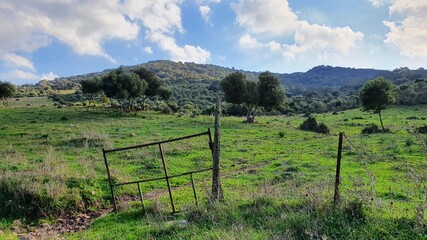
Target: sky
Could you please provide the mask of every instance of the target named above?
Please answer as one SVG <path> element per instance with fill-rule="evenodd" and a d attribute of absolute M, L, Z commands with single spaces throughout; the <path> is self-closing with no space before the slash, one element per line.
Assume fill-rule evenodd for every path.
<path fill-rule="evenodd" d="M 252 71 L 270 71 L 280 73 L 304 72 L 317 65 L 325 65 L 360 68 L 393 69 L 406 66 L 412 69 L 427 67 L 427 6 L 427 0 L 228 0 L 39 0 L 0 0 L 0 81 L 7 81 L 17 84 L 36 83 L 43 79 L 50 80 L 56 78 L 101 71 L 108 69 L 165 59 L 175 61 L 205 63 Z"/>

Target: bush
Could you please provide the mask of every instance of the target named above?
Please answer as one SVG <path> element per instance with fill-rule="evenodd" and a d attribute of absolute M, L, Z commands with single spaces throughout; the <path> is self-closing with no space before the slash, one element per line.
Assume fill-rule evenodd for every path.
<path fill-rule="evenodd" d="M 160 111 L 162 114 L 172 114 L 174 113 L 170 106 L 166 105 L 162 107 Z"/>
<path fill-rule="evenodd" d="M 380 129 L 378 125 L 371 123 L 373 124 L 370 124 L 366 127 L 363 129 L 362 130 L 362 134 L 369 134 L 384 133 L 388 133 L 391 131 L 388 129 L 383 129 L 385 130 Z"/>
<path fill-rule="evenodd" d="M 425 126 L 422 126 L 418 128 L 416 128 L 416 132 L 420 133 L 421 134 L 426 134 L 427 132 L 427 125 L 423 125 Z"/>
<path fill-rule="evenodd" d="M 329 134 L 329 130 L 330 131 L 328 127 L 323 123 L 320 123 L 317 127 L 317 132 L 325 134 Z"/>
<path fill-rule="evenodd" d="M 329 132 L 330 131 L 328 127 L 323 123 L 318 124 L 315 118 L 316 117 L 310 116 L 299 126 L 299 129 L 307 131 L 311 131 L 319 133 L 328 134 Z"/>
<path fill-rule="evenodd" d="M 308 116 L 308 117 L 299 127 L 299 129 L 309 131 L 314 131 L 316 129 L 318 124 L 317 123 L 316 119 L 312 116 Z"/>

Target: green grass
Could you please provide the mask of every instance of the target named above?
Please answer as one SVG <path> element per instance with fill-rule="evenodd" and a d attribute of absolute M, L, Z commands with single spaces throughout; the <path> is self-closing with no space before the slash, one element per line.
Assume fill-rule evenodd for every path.
<path fill-rule="evenodd" d="M 209 173 L 194 175 L 201 209 L 194 209 L 189 177 L 170 179 L 178 210 L 190 209 L 189 213 L 172 216 L 165 213 L 170 210 L 165 181 L 141 184 L 148 205 L 155 209 L 159 216 L 153 214 L 141 215 L 138 208 L 121 204 L 122 212 L 96 220 L 88 231 L 68 236 L 74 238 L 114 239 L 123 236 L 130 239 L 165 238 L 224 239 L 305 238 L 326 236 L 333 239 L 347 236 L 351 239 L 369 238 L 374 232 L 373 239 L 404 238 L 426 238 L 424 230 L 415 230 L 415 225 L 426 220 L 417 220 L 416 208 L 420 206 L 424 196 L 421 187 L 425 182 L 426 157 L 420 140 L 411 131 L 427 122 L 420 117 L 427 116 L 427 106 L 393 107 L 383 112 L 384 125 L 393 132 L 388 134 L 360 135 L 361 131 L 367 124 L 380 122 L 377 116 L 356 109 L 337 114 L 317 114 L 317 120 L 326 124 L 332 131 L 327 135 L 297 130 L 305 118 L 301 116 L 257 116 L 255 124 L 243 124 L 243 118 L 222 117 L 222 180 L 226 200 L 224 205 L 216 206 L 205 212 L 206 194 L 209 190 Z M 108 109 L 73 107 L 56 108 L 44 98 L 30 98 L 11 102 L 11 108 L 0 108 L 0 191 L 0 201 L 7 205 L 0 213 L 13 219 L 52 216 L 73 210 L 83 211 L 109 205 L 110 197 L 101 148 L 114 148 L 168 139 L 203 132 L 213 125 L 213 116 L 195 116 L 163 115 L 153 112 L 124 113 Z M 108 155 L 115 181 L 126 181 L 163 175 L 158 148 L 154 147 Z M 210 155 L 205 137 L 201 137 L 185 142 L 177 142 L 163 145 L 170 175 L 187 171 L 210 166 Z M 362 203 L 366 223 L 362 225 L 344 214 L 331 209 L 338 139 L 338 134 L 345 131 L 343 153 L 341 194 L 344 200 L 343 211 L 356 201 Z M 248 216 L 248 205 L 255 204 L 264 196 L 267 207 L 257 205 L 254 216 Z M 117 188 L 119 195 L 137 194 L 136 186 Z M 189 219 L 188 225 L 181 227 L 167 221 Z M 189 216 L 198 210 L 203 215 L 200 219 Z M 4 220 L 0 229 L 10 228 L 10 221 Z M 24 193 L 25 200 L 14 192 Z M 347 219 L 340 223 L 336 219 Z"/>

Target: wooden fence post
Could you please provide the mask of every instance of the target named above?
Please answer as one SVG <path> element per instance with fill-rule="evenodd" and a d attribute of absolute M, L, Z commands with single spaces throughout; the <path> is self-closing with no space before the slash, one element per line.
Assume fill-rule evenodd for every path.
<path fill-rule="evenodd" d="M 212 199 L 211 199 L 213 202 L 221 200 L 223 200 L 223 192 L 220 179 L 220 134 L 221 136 L 220 129 L 220 123 L 221 105 L 221 101 L 219 96 L 218 95 L 216 99 L 215 114 L 214 139 L 212 157 L 213 155 L 213 165 L 212 188 Z"/>
<path fill-rule="evenodd" d="M 336 205 L 340 200 L 339 183 L 340 185 L 340 170 L 341 166 L 342 150 L 342 145 L 344 132 L 340 132 L 339 135 L 338 150 L 337 159 L 336 172 L 335 181 L 334 200 L 334 204 Z"/>

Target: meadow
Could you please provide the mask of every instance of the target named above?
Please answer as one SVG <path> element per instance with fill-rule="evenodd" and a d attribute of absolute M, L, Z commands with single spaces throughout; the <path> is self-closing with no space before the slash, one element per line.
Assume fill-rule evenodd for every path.
<path fill-rule="evenodd" d="M 258 116 L 253 124 L 245 124 L 242 117 L 222 117 L 221 171 L 225 202 L 211 204 L 206 199 L 210 190 L 210 173 L 195 174 L 195 180 L 199 205 L 195 206 L 188 176 L 171 179 L 176 204 L 181 213 L 171 215 L 165 181 L 153 182 L 141 185 L 145 197 L 146 211 L 142 213 L 135 186 L 129 186 L 118 189 L 120 211 L 94 220 L 88 230 L 67 234 L 63 237 L 74 239 L 326 239 L 427 239 L 426 217 L 427 163 L 426 135 L 414 133 L 414 129 L 426 124 L 427 106 L 391 107 L 383 112 L 384 125 L 392 132 L 385 134 L 362 135 L 361 130 L 371 123 L 379 123 L 378 116 L 355 109 L 336 113 L 315 114 L 317 121 L 325 123 L 330 129 L 329 135 L 298 130 L 298 126 L 305 120 L 305 116 Z M 122 112 L 110 109 L 87 107 L 56 107 L 46 98 L 24 98 L 18 101 L 12 101 L 9 108 L 0 108 L 0 202 L 0 228 L 4 237 L 13 239 L 12 229 L 14 220 L 18 219 L 32 226 L 42 223 L 54 223 L 58 216 L 111 207 L 106 173 L 101 148 L 111 149 L 196 134 L 213 127 L 213 116 L 166 115 L 155 112 Z M 119 182 L 163 175 L 157 148 L 130 151 L 111 157 L 114 179 Z M 209 167 L 211 160 L 205 137 L 166 145 L 165 156 L 171 174 L 178 174 L 188 170 Z M 332 205 L 339 131 L 345 133 L 343 148 L 341 179 L 341 204 Z"/>

